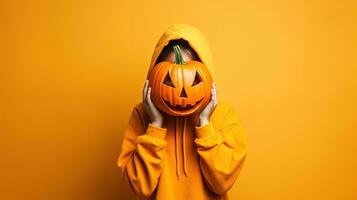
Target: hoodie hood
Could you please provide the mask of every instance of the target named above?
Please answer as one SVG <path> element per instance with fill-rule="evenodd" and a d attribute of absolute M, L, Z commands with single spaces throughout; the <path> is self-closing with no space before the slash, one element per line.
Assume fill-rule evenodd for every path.
<path fill-rule="evenodd" d="M 187 41 L 192 48 L 197 54 L 201 60 L 207 67 L 213 79 L 214 79 L 214 72 L 211 53 L 209 48 L 208 43 L 204 35 L 196 28 L 190 25 L 184 24 L 177 24 L 169 27 L 162 35 L 157 43 L 153 53 L 150 65 L 149 72 L 153 68 L 155 64 L 158 57 L 165 46 L 172 40 L 183 39 Z"/>

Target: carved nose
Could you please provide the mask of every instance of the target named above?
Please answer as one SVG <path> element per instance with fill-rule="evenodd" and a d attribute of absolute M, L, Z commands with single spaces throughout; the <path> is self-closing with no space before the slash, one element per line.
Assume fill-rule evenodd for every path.
<path fill-rule="evenodd" d="M 187 98 L 187 94 L 184 88 L 183 88 L 181 92 L 180 97 L 184 97 Z"/>

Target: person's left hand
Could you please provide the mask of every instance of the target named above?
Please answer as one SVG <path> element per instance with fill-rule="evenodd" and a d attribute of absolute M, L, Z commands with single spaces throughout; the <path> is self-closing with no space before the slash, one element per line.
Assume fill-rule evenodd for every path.
<path fill-rule="evenodd" d="M 208 124 L 209 122 L 210 115 L 211 115 L 214 109 L 217 104 L 216 86 L 216 84 L 214 83 L 212 84 L 211 95 L 211 99 L 209 103 L 207 105 L 201 112 L 199 115 L 199 118 L 200 126 L 204 126 Z"/>

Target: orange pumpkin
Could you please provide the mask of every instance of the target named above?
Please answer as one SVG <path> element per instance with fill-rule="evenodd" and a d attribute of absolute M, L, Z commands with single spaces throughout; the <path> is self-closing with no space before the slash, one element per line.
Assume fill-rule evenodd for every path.
<path fill-rule="evenodd" d="M 170 115 L 181 116 L 189 115 L 204 108 L 210 100 L 211 95 L 212 79 L 208 69 L 203 63 L 196 61 L 189 61 L 185 63 L 183 59 L 180 47 L 177 45 L 173 47 L 175 52 L 175 63 L 166 61 L 161 62 L 154 66 L 149 75 L 149 82 L 151 89 L 153 103 L 162 111 Z"/>

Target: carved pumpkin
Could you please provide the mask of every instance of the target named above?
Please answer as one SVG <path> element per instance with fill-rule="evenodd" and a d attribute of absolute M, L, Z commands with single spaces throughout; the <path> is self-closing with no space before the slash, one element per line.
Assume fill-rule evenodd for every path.
<path fill-rule="evenodd" d="M 149 75 L 149 82 L 151 89 L 153 103 L 162 111 L 170 115 L 179 116 L 185 116 L 201 110 L 205 107 L 210 100 L 212 83 L 212 78 L 207 68 L 203 63 L 196 61 L 189 61 L 185 63 L 183 59 L 180 47 L 177 45 L 173 47 L 175 52 L 175 63 L 166 61 L 161 62 L 154 66 Z"/>

